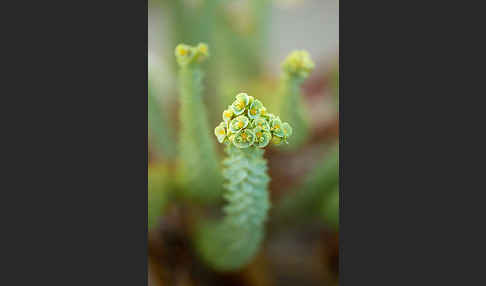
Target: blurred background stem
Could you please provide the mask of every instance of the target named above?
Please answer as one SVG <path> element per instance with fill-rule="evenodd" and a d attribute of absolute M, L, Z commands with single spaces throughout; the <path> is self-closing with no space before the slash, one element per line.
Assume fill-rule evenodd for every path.
<path fill-rule="evenodd" d="M 152 150 L 156 155 L 156 157 L 169 159 L 173 159 L 175 155 L 175 137 L 171 122 L 170 122 L 167 109 L 161 103 L 160 97 L 156 95 L 158 92 L 151 79 L 148 80 L 148 117 L 149 139 L 153 147 Z"/>

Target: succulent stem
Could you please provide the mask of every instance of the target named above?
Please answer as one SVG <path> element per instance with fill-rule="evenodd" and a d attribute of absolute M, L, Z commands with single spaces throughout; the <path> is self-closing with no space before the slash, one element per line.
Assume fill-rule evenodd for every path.
<path fill-rule="evenodd" d="M 228 144 L 225 150 L 228 157 L 223 161 L 224 169 L 223 174 L 226 180 L 224 197 L 228 204 L 224 208 L 225 217 L 221 222 L 205 225 L 200 231 L 199 249 L 204 259 L 215 269 L 219 271 L 233 271 L 245 266 L 257 253 L 264 235 L 264 224 L 270 204 L 267 190 L 269 178 L 266 173 L 267 163 L 263 156 L 264 150 L 254 146 L 242 149 L 237 147 L 232 144 Z"/>
<path fill-rule="evenodd" d="M 213 143 L 210 137 L 210 131 L 207 119 L 206 110 L 202 100 L 203 88 L 202 80 L 204 75 L 199 64 L 208 56 L 207 45 L 201 44 L 195 47 L 180 45 L 176 48 L 176 56 L 180 67 L 179 72 L 180 105 L 179 120 L 180 118 L 179 149 L 180 160 L 179 163 L 179 179 L 187 195 L 193 198 L 205 201 L 212 201 L 220 196 L 222 179 L 218 165 L 217 157 Z"/>
<path fill-rule="evenodd" d="M 302 100 L 301 92 L 300 90 L 302 82 L 308 77 L 309 73 L 313 70 L 314 66 L 309 54 L 305 51 L 294 51 L 286 58 L 282 65 L 283 71 L 281 82 L 281 113 L 295 129 L 293 139 L 288 146 L 288 148 L 293 149 L 302 145 L 307 139 L 309 131 L 309 126 L 306 109 Z"/>
<path fill-rule="evenodd" d="M 228 204 L 223 209 L 225 216 L 222 221 L 214 223 L 203 225 L 199 231 L 198 248 L 203 258 L 215 269 L 219 271 L 230 271 L 239 269 L 247 264 L 257 253 L 264 235 L 264 224 L 270 204 L 267 188 L 270 179 L 267 173 L 267 161 L 263 158 L 264 148 L 271 143 L 280 144 L 287 141 L 292 134 L 292 129 L 288 123 L 282 122 L 278 116 L 268 112 L 263 104 L 257 99 L 245 93 L 239 93 L 233 103 L 222 114 L 223 121 L 215 128 L 214 133 L 220 143 L 226 144 L 226 158 L 223 162 L 223 176 L 225 180 L 225 191 L 223 196 Z"/>

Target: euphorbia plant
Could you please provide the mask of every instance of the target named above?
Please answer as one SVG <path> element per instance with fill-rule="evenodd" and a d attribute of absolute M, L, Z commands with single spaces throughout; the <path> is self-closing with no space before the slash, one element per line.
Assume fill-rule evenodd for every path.
<path fill-rule="evenodd" d="M 244 93 L 236 95 L 236 99 L 222 114 L 223 121 L 215 128 L 215 134 L 219 142 L 225 144 L 226 157 L 223 162 L 223 176 L 225 180 L 225 192 L 223 196 L 228 204 L 223 209 L 225 216 L 222 221 L 204 225 L 200 230 L 198 243 L 199 249 L 204 259 L 216 270 L 227 271 L 239 269 L 248 263 L 258 251 L 264 235 L 264 225 L 270 205 L 268 193 L 268 183 L 270 179 L 267 173 L 267 161 L 263 158 L 264 150 L 270 143 L 279 144 L 285 142 L 292 133 L 292 129 L 288 123 L 284 122 L 277 116 L 268 112 L 260 101 Z"/>

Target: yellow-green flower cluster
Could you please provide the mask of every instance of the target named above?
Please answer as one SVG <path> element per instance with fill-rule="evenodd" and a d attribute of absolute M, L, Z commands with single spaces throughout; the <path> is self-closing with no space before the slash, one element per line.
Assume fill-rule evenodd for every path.
<path fill-rule="evenodd" d="M 204 43 L 200 43 L 196 46 L 191 46 L 184 44 L 179 44 L 175 49 L 175 54 L 177 61 L 180 66 L 185 66 L 189 65 L 193 63 L 202 63 L 209 55 L 208 45 Z"/>
<path fill-rule="evenodd" d="M 224 110 L 222 116 L 223 120 L 215 129 L 215 135 L 220 143 L 232 144 L 239 148 L 247 148 L 251 146 L 255 146 L 259 148 L 265 148 L 271 141 L 275 144 L 287 143 L 287 139 L 292 135 L 292 127 L 286 122 L 282 122 L 279 117 L 267 112 L 267 110 L 259 100 L 245 93 L 240 93 L 236 96 L 236 100 Z"/>
<path fill-rule="evenodd" d="M 296 76 L 302 78 L 307 78 L 309 74 L 314 68 L 315 65 L 310 56 L 308 52 L 304 50 L 296 50 L 289 54 L 283 63 L 283 68 L 288 74 Z"/>

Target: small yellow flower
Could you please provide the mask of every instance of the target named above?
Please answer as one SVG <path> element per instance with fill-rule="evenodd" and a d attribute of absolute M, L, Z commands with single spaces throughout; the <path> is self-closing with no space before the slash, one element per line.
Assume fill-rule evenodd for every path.
<path fill-rule="evenodd" d="M 259 100 L 255 99 L 251 105 L 250 105 L 248 113 L 248 117 L 251 119 L 255 119 L 259 117 L 260 116 L 263 105 Z"/>
<path fill-rule="evenodd" d="M 207 44 L 201 43 L 199 44 L 198 45 L 198 49 L 201 54 L 206 55 L 208 54 L 208 48 Z"/>
<path fill-rule="evenodd" d="M 234 113 L 232 109 L 230 108 L 232 107 L 228 107 L 228 109 L 227 109 L 223 112 L 223 116 L 222 116 L 224 121 L 227 122 L 233 118 Z"/>
<path fill-rule="evenodd" d="M 225 124 L 226 123 L 222 122 L 215 128 L 214 132 L 220 144 L 221 143 L 222 143 L 226 137 L 226 133 Z"/>
<path fill-rule="evenodd" d="M 236 133 L 237 132 L 244 128 L 249 124 L 249 120 L 246 116 L 242 115 L 241 115 L 231 120 L 230 127 L 231 131 Z"/>
<path fill-rule="evenodd" d="M 196 47 L 183 44 L 179 44 L 175 49 L 175 54 L 177 62 L 181 66 L 186 66 L 190 65 L 194 63 L 200 63 L 206 59 L 209 55 L 208 46 L 203 43 L 199 43 Z"/>
<path fill-rule="evenodd" d="M 235 115 L 239 115 L 243 113 L 244 112 L 246 107 L 249 103 L 250 100 L 248 95 L 245 93 L 239 93 L 236 97 L 236 99 L 231 106 L 235 114 Z"/>
<path fill-rule="evenodd" d="M 252 126 L 254 128 L 260 128 L 264 130 L 265 131 L 270 131 L 270 127 L 266 119 L 260 117 L 254 120 Z"/>
<path fill-rule="evenodd" d="M 237 106 L 241 109 L 243 109 L 245 107 L 245 103 L 242 101 L 238 101 Z"/>
<path fill-rule="evenodd" d="M 289 123 L 285 122 L 282 125 L 282 130 L 285 138 L 286 138 L 292 135 L 292 129 Z"/>
<path fill-rule="evenodd" d="M 281 127 L 281 121 L 279 117 L 273 119 L 271 123 L 271 130 L 273 134 L 274 135 L 280 137 L 284 137 L 284 133 Z"/>
<path fill-rule="evenodd" d="M 248 129 L 244 129 L 244 130 L 239 131 L 235 136 L 232 142 L 236 147 L 241 148 L 245 148 L 249 147 L 253 144 L 255 140 L 255 136 L 252 131 Z"/>
<path fill-rule="evenodd" d="M 262 148 L 268 145 L 272 137 L 271 133 L 262 129 L 258 127 L 254 129 L 255 139 L 254 145 L 257 147 Z"/>

